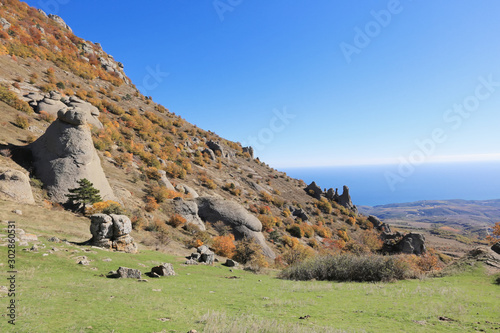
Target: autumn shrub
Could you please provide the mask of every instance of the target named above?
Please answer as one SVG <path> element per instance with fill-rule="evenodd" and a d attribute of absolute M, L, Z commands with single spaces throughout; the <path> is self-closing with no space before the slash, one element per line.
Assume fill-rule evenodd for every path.
<path fill-rule="evenodd" d="M 95 203 L 90 207 L 86 208 L 86 215 L 99 214 L 99 213 L 108 214 L 114 214 L 121 215 L 125 213 L 125 211 L 121 205 L 117 202 L 110 200 L 106 200 L 108 201 L 103 201 Z"/>
<path fill-rule="evenodd" d="M 282 214 L 282 216 L 286 218 L 291 216 L 292 215 L 291 211 L 287 208 L 283 210 L 281 214 Z"/>
<path fill-rule="evenodd" d="M 323 213 L 330 214 L 332 213 L 333 208 L 330 202 L 326 198 L 322 198 L 316 202 L 316 205 Z"/>
<path fill-rule="evenodd" d="M 233 259 L 242 264 L 247 266 L 251 271 L 257 272 L 269 265 L 262 252 L 261 246 L 253 239 L 246 237 L 237 243 L 233 257 Z"/>
<path fill-rule="evenodd" d="M 289 267 L 284 270 L 280 273 L 279 277 L 283 279 L 296 280 L 302 280 L 339 281 L 374 282 L 379 281 L 391 281 L 417 277 L 415 273 L 408 264 L 398 256 L 365 255 L 359 256 L 345 253 L 345 254 L 325 256 L 317 257 Z"/>
<path fill-rule="evenodd" d="M 187 221 L 184 217 L 178 214 L 175 214 L 171 216 L 167 223 L 173 227 L 176 228 L 185 224 Z"/>
<path fill-rule="evenodd" d="M 290 235 L 297 238 L 301 238 L 304 236 L 304 232 L 299 224 L 294 224 L 292 225 L 285 230 L 290 233 Z"/>
<path fill-rule="evenodd" d="M 29 124 L 29 118 L 25 116 L 19 115 L 17 115 L 15 119 L 15 125 L 22 129 L 24 129 L 28 128 Z"/>
<path fill-rule="evenodd" d="M 203 186 L 204 186 L 210 189 L 216 189 L 217 187 L 216 183 L 206 175 L 203 175 L 203 174 L 199 176 L 199 179 Z"/>
<path fill-rule="evenodd" d="M 321 237 L 326 238 L 330 238 L 332 237 L 332 233 L 330 229 L 322 225 L 314 225 L 313 228 L 316 234 Z"/>
<path fill-rule="evenodd" d="M 284 252 L 274 261 L 279 265 L 284 265 L 286 266 L 296 264 L 314 256 L 315 252 L 309 246 L 305 246 L 302 244 L 298 243 L 296 246 L 292 247 L 285 248 Z"/>
<path fill-rule="evenodd" d="M 270 194 L 266 191 L 262 191 L 258 194 L 260 194 L 261 200 L 267 203 L 271 203 L 273 202 L 273 198 L 271 194 Z"/>
<path fill-rule="evenodd" d="M 178 197 L 182 197 L 184 196 L 180 193 L 174 190 L 170 190 L 163 186 L 158 185 L 154 185 L 154 186 L 149 187 L 147 191 L 149 196 L 152 196 L 158 203 L 162 203 L 166 200 L 172 199 Z"/>
<path fill-rule="evenodd" d="M 212 248 L 214 252 L 218 255 L 223 256 L 228 258 L 232 258 L 233 257 L 235 253 L 236 246 L 234 243 L 234 239 L 235 241 L 234 235 L 230 234 L 223 236 L 218 236 L 213 239 Z"/>
<path fill-rule="evenodd" d="M 31 114 L 33 113 L 33 110 L 28 103 L 18 98 L 16 94 L 12 92 L 7 88 L 1 85 L 0 86 L 0 101 L 4 102 L 10 106 L 18 110 L 26 113 Z"/>
<path fill-rule="evenodd" d="M 159 207 L 159 205 L 154 197 L 148 196 L 147 198 L 146 196 L 146 201 L 145 210 L 148 212 L 152 212 L 158 209 Z"/>
<path fill-rule="evenodd" d="M 160 180 L 162 176 L 158 169 L 155 167 L 149 167 L 144 170 L 144 171 L 147 178 L 153 180 Z"/>
<path fill-rule="evenodd" d="M 176 178 L 183 179 L 186 177 L 187 173 L 186 169 L 179 165 L 175 163 L 171 162 L 169 162 L 165 168 L 165 170 L 168 176 L 172 178 Z"/>
<path fill-rule="evenodd" d="M 50 123 L 56 120 L 56 117 L 52 115 L 51 115 L 47 112 L 42 110 L 42 111 L 39 112 L 39 119 L 46 122 Z"/>
<path fill-rule="evenodd" d="M 226 224 L 222 221 L 217 221 L 217 222 L 213 224 L 213 228 L 216 230 L 219 235 L 224 236 L 230 233 L 231 229 L 231 227 Z"/>
<path fill-rule="evenodd" d="M 262 223 L 262 227 L 264 231 L 268 232 L 272 231 L 273 228 L 276 224 L 277 220 L 274 216 L 270 215 L 259 214 L 258 217 L 259 221 Z"/>

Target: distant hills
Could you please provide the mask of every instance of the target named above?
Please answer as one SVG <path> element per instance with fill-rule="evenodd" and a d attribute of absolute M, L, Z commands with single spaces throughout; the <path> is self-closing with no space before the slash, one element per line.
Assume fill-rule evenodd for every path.
<path fill-rule="evenodd" d="M 413 227 L 418 228 L 430 228 L 442 225 L 463 231 L 467 231 L 477 233 L 482 230 L 481 234 L 486 232 L 487 228 L 500 220 L 500 199 L 493 200 L 437 200 L 421 201 L 374 206 L 358 206 L 358 208 L 364 215 L 375 215 L 392 225 Z"/>

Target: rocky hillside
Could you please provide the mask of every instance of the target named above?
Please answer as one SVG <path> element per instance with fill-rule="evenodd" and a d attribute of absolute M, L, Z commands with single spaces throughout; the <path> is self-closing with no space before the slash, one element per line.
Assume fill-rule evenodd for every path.
<path fill-rule="evenodd" d="M 253 150 L 192 125 L 139 92 L 126 76 L 123 64 L 104 52 L 100 44 L 76 37 L 63 19 L 28 6 L 16 0 L 2 0 L 0 7 L 0 109 L 2 116 L 2 130 L 0 134 L 0 164 L 3 168 L 0 177 L 0 200 L 14 200 L 55 210 L 66 204 L 68 190 L 76 187 L 82 178 L 89 179 L 102 195 L 103 201 L 86 208 L 94 214 L 110 208 L 131 218 L 133 229 L 132 234 L 145 245 L 172 250 L 208 244 L 219 254 L 230 256 L 236 244 L 246 237 L 255 240 L 268 261 L 284 265 L 318 253 L 348 251 L 360 253 L 380 250 L 382 246 L 376 226 L 364 216 L 360 215 L 350 199 L 347 186 L 341 194 L 331 189 L 325 192 L 315 184 L 307 186 L 300 180 L 294 179 L 253 157 Z"/>

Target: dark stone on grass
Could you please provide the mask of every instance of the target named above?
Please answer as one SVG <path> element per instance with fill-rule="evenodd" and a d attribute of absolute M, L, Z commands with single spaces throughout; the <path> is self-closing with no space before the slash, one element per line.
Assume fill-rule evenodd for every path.
<path fill-rule="evenodd" d="M 208 252 L 206 252 L 201 255 L 199 261 L 203 263 L 209 264 L 213 264 L 214 262 L 214 253 L 210 251 Z"/>
<path fill-rule="evenodd" d="M 130 278 L 139 279 L 141 278 L 141 274 L 140 270 L 136 269 L 129 268 L 123 267 L 119 267 L 118 271 L 117 272 L 119 278 Z"/>
<path fill-rule="evenodd" d="M 237 267 L 239 264 L 235 261 L 231 259 L 227 259 L 225 263 L 224 264 L 225 266 L 230 267 Z"/>
<path fill-rule="evenodd" d="M 173 268 L 173 265 L 169 263 L 163 263 L 162 265 L 156 266 L 151 269 L 151 273 L 154 273 L 160 276 L 175 276 L 176 274 Z"/>

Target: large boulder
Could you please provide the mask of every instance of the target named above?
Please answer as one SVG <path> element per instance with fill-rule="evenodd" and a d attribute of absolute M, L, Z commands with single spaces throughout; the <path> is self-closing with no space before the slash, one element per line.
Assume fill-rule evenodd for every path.
<path fill-rule="evenodd" d="M 141 278 L 141 274 L 140 270 L 136 269 L 129 268 L 125 267 L 119 267 L 118 271 L 117 272 L 118 278 L 130 278 L 139 279 Z"/>
<path fill-rule="evenodd" d="M 174 270 L 173 265 L 170 263 L 164 263 L 160 265 L 153 267 L 150 274 L 154 274 L 153 273 L 159 276 L 175 276 L 176 274 Z"/>
<path fill-rule="evenodd" d="M 173 204 L 175 213 L 180 215 L 186 219 L 186 223 L 190 223 L 195 225 L 199 227 L 202 231 L 206 230 L 206 226 L 200 218 L 198 214 L 198 206 L 196 202 L 192 201 L 186 201 L 179 197 L 173 200 Z"/>
<path fill-rule="evenodd" d="M 213 197 L 200 197 L 196 199 L 198 206 L 198 214 L 203 220 L 211 223 L 215 223 L 221 221 L 232 228 L 233 233 L 237 239 L 241 239 L 245 237 L 252 238 L 261 246 L 264 254 L 268 257 L 274 259 L 275 255 L 266 243 L 264 237 L 261 232 L 262 230 L 262 224 L 257 218 L 236 202 Z"/>
<path fill-rule="evenodd" d="M 390 233 L 391 231 L 390 226 L 387 224 L 383 222 L 378 218 L 375 216 L 371 215 L 368 217 L 368 221 L 372 223 L 374 227 L 375 228 L 380 231 L 387 233 Z"/>
<path fill-rule="evenodd" d="M 68 108 L 67 107 L 62 101 L 46 97 L 43 100 L 39 101 L 36 107 L 35 111 L 38 113 L 45 112 L 49 114 L 51 116 L 55 118 L 57 115 L 59 110 L 65 110 Z"/>
<path fill-rule="evenodd" d="M 132 225 L 130 219 L 124 215 L 117 215 L 113 214 L 109 215 L 105 214 L 95 214 L 90 216 L 91 220 L 90 231 L 92 235 L 91 244 L 96 246 L 129 253 L 137 253 L 137 246 L 134 242 L 134 240 L 129 234 L 132 230 Z"/>
<path fill-rule="evenodd" d="M 51 199 L 56 202 L 65 203 L 67 199 L 68 190 L 79 186 L 77 182 L 84 178 L 88 179 L 99 192 L 103 200 L 112 200 L 117 201 L 103 171 L 99 157 L 94 147 L 90 130 L 86 123 L 85 111 L 75 110 L 58 112 L 58 119 L 51 124 L 45 133 L 28 147 L 32 150 L 36 175 L 43 183 Z"/>
<path fill-rule="evenodd" d="M 2 167 L 0 170 L 0 199 L 5 200 L 14 201 L 20 203 L 24 203 L 33 204 L 35 203 L 28 177 L 23 172 L 16 170 Z"/>
<path fill-rule="evenodd" d="M 398 245 L 398 248 L 402 253 L 420 255 L 426 252 L 425 240 L 425 236 L 423 234 L 415 233 L 410 233 L 405 235 Z"/>

